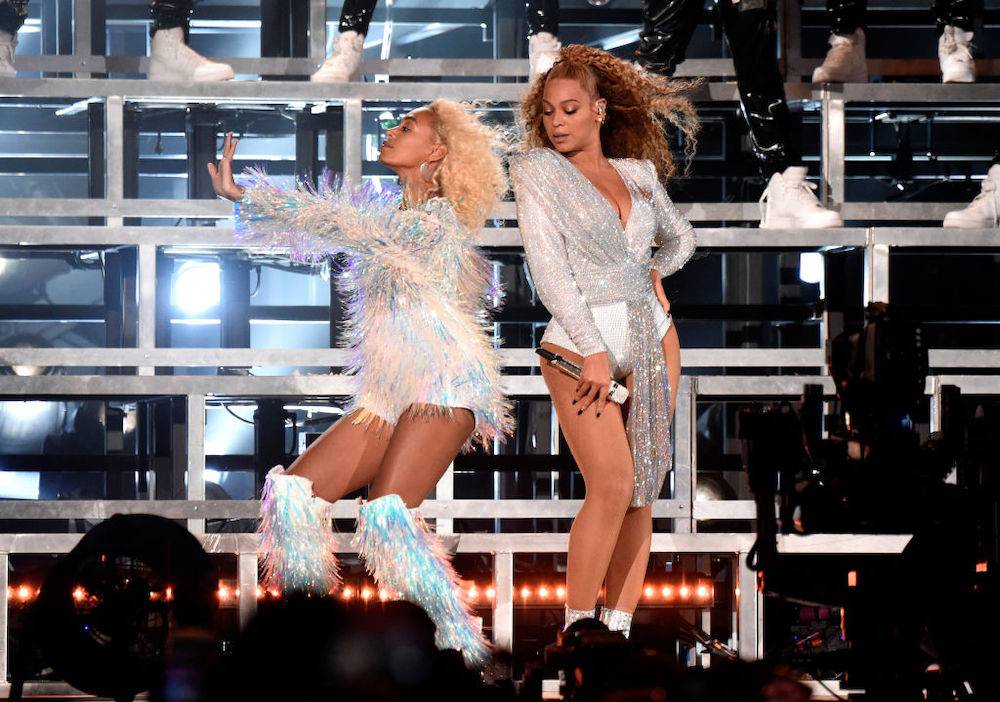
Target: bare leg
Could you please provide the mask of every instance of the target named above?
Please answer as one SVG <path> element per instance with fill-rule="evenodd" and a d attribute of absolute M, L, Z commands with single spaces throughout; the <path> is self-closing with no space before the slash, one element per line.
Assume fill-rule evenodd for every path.
<path fill-rule="evenodd" d="M 556 409 L 560 424 L 587 487 L 584 503 L 573 524 L 570 534 L 567 573 L 567 607 L 577 610 L 590 610 L 595 606 L 600 586 L 604 580 L 621 524 L 632 497 L 633 487 L 633 464 L 620 406 L 610 401 L 599 419 L 591 407 L 580 416 L 572 403 L 577 380 L 547 365 L 542 365 L 542 373 Z M 548 348 L 577 363 L 583 362 L 579 355 L 553 344 L 544 344 Z"/>
<path fill-rule="evenodd" d="M 630 508 L 624 519 L 608 570 L 606 582 L 606 607 L 625 612 L 633 612 L 639 600 L 648 565 L 652 530 L 652 507 Z M 675 408 L 681 372 L 679 339 L 673 324 L 661 341 L 671 392 L 671 414 Z"/>
<path fill-rule="evenodd" d="M 370 483 L 376 474 L 386 452 L 393 429 L 386 423 L 378 419 L 366 424 L 354 424 L 352 415 L 340 419 L 293 462 L 288 473 L 312 480 L 314 494 L 332 503 L 345 495 Z"/>
<path fill-rule="evenodd" d="M 408 411 L 399 419 L 371 488 L 370 498 L 374 499 L 389 494 L 398 494 L 409 508 L 418 506 L 432 490 L 467 440 L 475 427 L 473 414 L 467 409 L 456 409 L 450 412 L 430 414 Z"/>

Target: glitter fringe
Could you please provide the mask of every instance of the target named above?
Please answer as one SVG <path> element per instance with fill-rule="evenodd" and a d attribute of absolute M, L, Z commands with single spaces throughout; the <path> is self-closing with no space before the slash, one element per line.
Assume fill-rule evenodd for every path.
<path fill-rule="evenodd" d="M 265 587 L 288 591 L 303 591 L 325 595 L 330 593 L 340 582 L 339 569 L 332 530 L 329 521 L 331 504 L 312 495 L 312 481 L 302 477 L 289 475 L 278 465 L 270 471 L 266 477 L 261 501 L 259 535 L 262 566 L 262 579 Z"/>
<path fill-rule="evenodd" d="M 470 610 L 459 594 L 459 581 L 444 546 L 419 516 L 412 515 L 398 495 L 390 494 L 360 505 L 356 543 L 368 570 L 379 586 L 398 593 L 402 598 L 419 605 L 425 610 L 437 627 L 436 640 L 439 648 L 460 650 L 469 666 L 481 667 L 489 656 L 489 645 L 474 624 Z"/>

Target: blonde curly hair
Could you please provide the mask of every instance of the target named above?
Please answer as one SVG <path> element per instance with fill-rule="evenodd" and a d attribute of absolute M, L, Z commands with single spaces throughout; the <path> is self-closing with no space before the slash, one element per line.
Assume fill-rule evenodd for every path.
<path fill-rule="evenodd" d="M 473 230 L 481 228 L 487 218 L 507 192 L 508 186 L 501 158 L 502 138 L 498 131 L 483 123 L 472 110 L 475 106 L 438 98 L 426 106 L 434 115 L 434 129 L 438 138 L 447 148 L 447 154 L 432 176 L 431 194 L 447 198 L 451 203 L 457 218 L 466 228 Z"/>
<path fill-rule="evenodd" d="M 578 81 L 591 96 L 607 100 L 606 118 L 601 129 L 601 141 L 604 154 L 611 158 L 631 158 L 651 160 L 662 180 L 670 178 L 677 169 L 666 132 L 668 125 L 678 129 L 685 135 L 685 155 L 689 161 L 694 152 L 698 127 L 698 117 L 693 103 L 683 95 L 699 85 L 697 81 L 681 81 L 654 74 L 601 50 L 581 45 L 565 45 L 553 67 L 534 81 L 521 104 L 519 119 L 522 126 L 522 148 L 545 147 L 552 148 L 542 121 L 542 98 L 547 81 L 559 78 L 570 78 Z"/>

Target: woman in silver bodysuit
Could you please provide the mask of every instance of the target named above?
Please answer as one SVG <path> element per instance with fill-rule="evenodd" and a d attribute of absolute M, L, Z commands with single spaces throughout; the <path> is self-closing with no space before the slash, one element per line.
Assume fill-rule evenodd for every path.
<path fill-rule="evenodd" d="M 553 316 L 541 345 L 583 367 L 580 381 L 544 363 L 542 370 L 566 438 L 586 484 L 586 497 L 570 533 L 567 573 L 566 626 L 581 618 L 594 616 L 602 582 L 607 590 L 600 618 L 611 628 L 628 634 L 646 573 L 652 532 L 652 508 L 672 463 L 670 424 L 680 376 L 680 348 L 661 278 L 677 271 L 695 251 L 695 231 L 672 204 L 659 181 L 675 171 L 665 130 L 669 123 L 684 131 L 690 149 L 698 126 L 693 105 L 680 94 L 691 86 L 647 73 L 600 50 L 567 45 L 555 66 L 536 80 L 521 106 L 527 151 L 512 158 L 511 169 L 520 228 L 531 274 L 540 298 Z M 631 395 L 624 407 L 607 400 L 611 377 L 627 385 Z"/>

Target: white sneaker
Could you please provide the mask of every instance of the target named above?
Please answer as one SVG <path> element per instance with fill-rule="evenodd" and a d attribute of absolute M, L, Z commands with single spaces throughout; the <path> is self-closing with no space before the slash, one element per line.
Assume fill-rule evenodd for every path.
<path fill-rule="evenodd" d="M 971 228 L 980 229 L 1000 227 L 1000 164 L 995 164 L 990 168 L 986 177 L 982 182 L 981 191 L 965 209 L 948 212 L 944 219 L 943 226 L 947 228 Z"/>
<path fill-rule="evenodd" d="M 943 83 L 971 83 L 976 81 L 975 64 L 972 52 L 972 46 L 973 32 L 964 30 L 951 25 L 946 25 L 939 41 L 938 51 Z"/>
<path fill-rule="evenodd" d="M 16 71 L 14 63 L 15 50 L 18 43 L 16 35 L 12 35 L 6 32 L 0 31 L 0 78 L 11 78 L 16 77 Z"/>
<path fill-rule="evenodd" d="M 208 82 L 226 81 L 234 78 L 233 69 L 227 64 L 214 62 L 197 53 L 185 44 L 183 29 L 178 27 L 169 29 L 160 29 L 153 35 L 149 62 L 148 79 L 157 81 Z"/>
<path fill-rule="evenodd" d="M 332 53 L 323 64 L 311 77 L 310 81 L 323 83 L 348 82 L 355 78 L 359 69 L 363 54 L 365 36 L 352 30 L 338 34 L 334 41 Z"/>
<path fill-rule="evenodd" d="M 761 217 L 760 228 L 765 229 L 792 228 L 833 228 L 843 226 L 843 221 L 839 214 L 822 206 L 813 192 L 818 187 L 814 184 L 806 181 L 807 167 L 789 167 L 782 173 L 774 173 L 760 199 Z"/>
<path fill-rule="evenodd" d="M 868 83 L 868 71 L 865 52 L 865 35 L 863 29 L 859 28 L 849 35 L 831 34 L 829 41 L 830 47 L 822 65 L 816 68 L 813 73 L 812 79 L 814 83 Z"/>
<path fill-rule="evenodd" d="M 536 76 L 549 70 L 558 58 L 562 45 L 557 37 L 547 32 L 540 32 L 529 37 L 529 79 L 533 80 Z"/>

